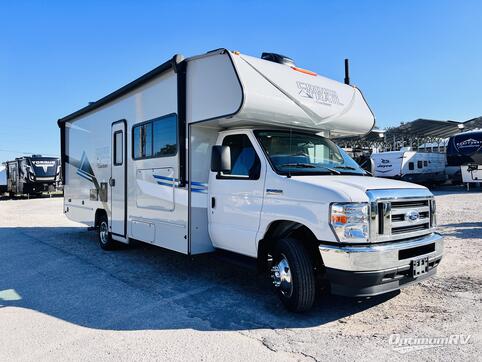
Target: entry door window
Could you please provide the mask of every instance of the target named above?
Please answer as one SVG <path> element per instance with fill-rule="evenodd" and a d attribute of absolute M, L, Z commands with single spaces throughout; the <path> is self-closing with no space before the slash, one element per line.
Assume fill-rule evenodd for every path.
<path fill-rule="evenodd" d="M 119 166 L 123 164 L 123 133 L 122 131 L 118 131 L 114 133 L 114 148 L 113 146 L 114 152 L 114 164 L 115 166 Z"/>

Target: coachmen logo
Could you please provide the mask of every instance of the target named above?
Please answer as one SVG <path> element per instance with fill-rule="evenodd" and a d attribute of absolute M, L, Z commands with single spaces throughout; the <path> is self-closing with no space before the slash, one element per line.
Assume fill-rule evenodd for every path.
<path fill-rule="evenodd" d="M 414 222 L 418 220 L 419 220 L 420 216 L 419 212 L 415 210 L 410 210 L 412 211 L 408 211 L 405 215 L 405 220 L 408 220 L 410 222 Z"/>
<path fill-rule="evenodd" d="M 344 106 L 340 101 L 337 92 L 331 89 L 321 87 L 311 84 L 303 82 L 297 81 L 297 86 L 299 90 L 299 94 L 301 97 L 313 99 L 317 103 L 329 106 L 334 105 Z"/>
<path fill-rule="evenodd" d="M 32 161 L 33 165 L 37 167 L 41 167 L 45 173 L 46 173 L 49 167 L 51 167 L 55 166 L 55 161 Z"/>

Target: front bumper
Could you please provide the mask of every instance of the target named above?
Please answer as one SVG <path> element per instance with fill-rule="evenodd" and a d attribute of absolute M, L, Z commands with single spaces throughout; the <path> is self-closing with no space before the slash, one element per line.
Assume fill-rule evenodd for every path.
<path fill-rule="evenodd" d="M 436 232 L 422 237 L 403 241 L 389 242 L 378 244 L 350 245 L 319 244 L 319 249 L 326 271 L 326 276 L 331 286 L 331 290 L 333 294 L 349 296 L 372 296 L 396 290 L 434 275 L 443 255 L 443 237 Z M 428 257 L 429 261 L 428 272 L 416 278 L 412 277 L 412 260 L 422 257 Z"/>

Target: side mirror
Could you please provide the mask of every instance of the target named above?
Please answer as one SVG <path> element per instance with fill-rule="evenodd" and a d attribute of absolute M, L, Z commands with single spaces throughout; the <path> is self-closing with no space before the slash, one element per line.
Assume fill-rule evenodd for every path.
<path fill-rule="evenodd" d="M 211 162 L 211 172 L 231 172 L 231 154 L 229 146 L 223 146 L 215 145 L 212 147 Z"/>

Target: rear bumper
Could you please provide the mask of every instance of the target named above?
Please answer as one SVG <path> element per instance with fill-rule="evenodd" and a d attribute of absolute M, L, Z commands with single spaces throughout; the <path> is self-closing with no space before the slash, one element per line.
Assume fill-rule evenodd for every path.
<path fill-rule="evenodd" d="M 331 286 L 331 290 L 333 294 L 349 296 L 372 296 L 396 290 L 429 277 L 436 273 L 436 269 L 442 258 L 443 252 L 443 238 L 439 234 L 433 233 L 426 236 L 406 241 L 392 242 L 380 244 L 351 245 L 347 246 L 330 244 L 330 245 L 321 244 L 319 248 L 326 270 L 326 276 Z M 428 272 L 416 278 L 412 277 L 412 260 L 422 257 L 428 257 L 429 261 Z"/>

